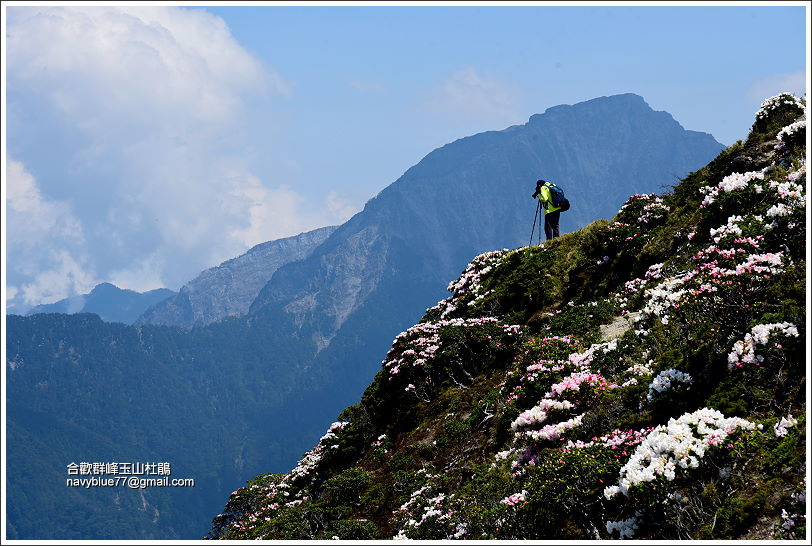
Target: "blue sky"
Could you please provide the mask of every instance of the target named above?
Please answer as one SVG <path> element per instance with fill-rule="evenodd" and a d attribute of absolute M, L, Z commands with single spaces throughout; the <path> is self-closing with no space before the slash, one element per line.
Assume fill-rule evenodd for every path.
<path fill-rule="evenodd" d="M 205 269 L 241 253 L 256 243 L 342 222 L 434 148 L 476 132 L 504 129 L 550 107 L 618 93 L 637 92 L 656 110 L 666 110 L 687 129 L 709 132 L 725 145 L 745 137 L 762 100 L 781 91 L 805 93 L 807 9 L 802 5 L 641 6 L 534 5 L 506 6 L 172 6 L 20 6 L 5 3 L 6 15 L 6 196 L 7 302 L 17 309 L 87 291 L 103 280 L 140 291 L 161 286 L 176 289 Z"/>

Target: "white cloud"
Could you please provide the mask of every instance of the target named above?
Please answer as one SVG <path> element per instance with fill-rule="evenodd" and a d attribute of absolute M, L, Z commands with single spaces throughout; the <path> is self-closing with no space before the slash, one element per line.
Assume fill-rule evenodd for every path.
<path fill-rule="evenodd" d="M 272 189 L 266 188 L 256 176 L 232 176 L 232 187 L 230 194 L 242 202 L 248 203 L 248 214 L 244 216 L 248 223 L 231 231 L 231 235 L 245 246 L 249 247 L 265 241 L 282 237 L 294 233 L 298 233 L 314 227 L 298 213 L 300 208 L 304 201 L 303 197 L 287 186 L 282 186 Z"/>
<path fill-rule="evenodd" d="M 59 241 L 64 244 L 68 240 L 81 243 L 84 239 L 82 227 L 71 211 L 69 206 L 64 202 L 50 201 L 44 198 L 35 180 L 22 163 L 9 158 L 7 162 L 7 170 L 6 174 L 8 225 L 14 226 L 14 235 L 7 240 L 10 246 L 29 247 Z"/>
<path fill-rule="evenodd" d="M 161 276 L 164 266 L 163 259 L 160 253 L 155 253 L 137 261 L 137 262 L 124 269 L 114 271 L 108 275 L 109 281 L 113 284 L 120 287 L 126 287 L 132 290 L 142 292 L 164 287 L 165 285 Z"/>
<path fill-rule="evenodd" d="M 231 179 L 232 183 L 231 195 L 238 198 L 240 202 L 249 202 L 249 209 L 243 225 L 231 231 L 231 236 L 247 247 L 271 240 L 329 225 L 343 223 L 359 210 L 340 198 L 334 190 L 326 195 L 322 212 L 316 211 L 322 205 L 318 203 L 309 208 L 304 197 L 289 187 L 284 185 L 273 188 L 264 187 L 258 178 L 248 175 L 233 175 Z"/>
<path fill-rule="evenodd" d="M 47 267 L 39 273 L 34 276 L 33 280 L 25 283 L 20 289 L 23 307 L 31 306 L 42 303 L 52 303 L 70 295 L 85 293 L 91 290 L 95 283 L 94 276 L 86 271 L 87 266 L 65 249 L 59 250 L 49 250 L 47 257 Z"/>
<path fill-rule="evenodd" d="M 7 158 L 6 185 L 7 237 L 8 253 L 7 272 L 11 281 L 6 291 L 6 300 L 21 310 L 40 303 L 51 303 L 78 291 L 84 291 L 93 287 L 92 268 L 88 267 L 83 249 L 86 243 L 82 226 L 67 203 L 48 199 L 44 197 L 35 179 L 21 162 Z"/>
<path fill-rule="evenodd" d="M 291 94 L 287 82 L 236 43 L 224 21 L 202 10 L 170 7 L 98 7 L 10 7 L 7 29 L 7 73 L 9 96 L 14 105 L 9 134 L 24 161 L 38 176 L 36 184 L 20 163 L 10 162 L 9 175 L 17 180 L 9 193 L 10 207 L 7 234 L 15 274 L 8 280 L 28 302 L 39 303 L 91 288 L 94 282 L 108 281 L 141 291 L 162 284 L 175 289 L 205 268 L 239 254 L 254 244 L 327 224 L 301 210 L 302 198 L 292 189 L 250 176 L 252 144 L 240 130 L 253 113 L 251 102 Z"/>
<path fill-rule="evenodd" d="M 229 120 L 240 106 L 240 92 L 273 89 L 285 93 L 289 89 L 280 78 L 239 46 L 222 20 L 203 11 L 159 6 L 123 7 L 100 7 L 40 8 L 21 8 L 12 12 L 15 16 L 8 29 L 9 71 L 24 82 L 47 84 L 52 101 L 67 115 L 81 116 L 86 129 L 98 129 L 96 123 L 106 124 L 108 115 L 137 118 L 154 124 L 158 120 L 143 117 L 164 113 L 174 118 L 183 115 L 206 121 Z"/>
<path fill-rule="evenodd" d="M 424 107 L 430 111 L 443 114 L 455 120 L 463 122 L 514 123 L 520 120 L 519 109 L 521 94 L 519 90 L 496 78 L 482 75 L 470 67 L 455 72 L 432 89 L 424 103 Z"/>
<path fill-rule="evenodd" d="M 13 301 L 19 293 L 19 289 L 16 287 L 10 285 L 6 287 L 6 301 L 9 302 Z"/>
<path fill-rule="evenodd" d="M 350 218 L 360 210 L 360 208 L 351 204 L 341 197 L 334 191 L 330 191 L 326 197 L 326 201 L 327 209 L 332 212 L 334 217 L 340 222 L 344 222 Z"/>
<path fill-rule="evenodd" d="M 804 70 L 800 70 L 795 72 L 778 74 L 758 80 L 751 85 L 748 93 L 748 97 L 752 102 L 760 104 L 763 100 L 783 92 L 789 92 L 801 97 L 806 91 L 806 74 Z"/>

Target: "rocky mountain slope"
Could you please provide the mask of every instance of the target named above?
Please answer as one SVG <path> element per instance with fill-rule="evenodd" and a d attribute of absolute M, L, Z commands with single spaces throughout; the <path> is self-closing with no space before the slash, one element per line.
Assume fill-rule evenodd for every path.
<path fill-rule="evenodd" d="M 631 195 L 610 222 L 603 219 L 546 244 L 478 255 L 449 287 L 451 295 L 427 311 L 421 321 L 396 337 L 375 378 L 358 403 L 345 409 L 315 447 L 288 473 L 259 475 L 231 495 L 223 512 L 214 518 L 211 539 L 414 538 L 580 539 L 615 538 L 673 539 L 798 538 L 806 537 L 806 282 L 806 195 L 808 190 L 805 102 L 788 94 L 765 100 L 746 141 L 735 143 L 703 168 L 688 175 L 669 193 Z"/>
<path fill-rule="evenodd" d="M 109 283 L 100 283 L 90 293 L 67 298 L 54 303 L 35 306 L 25 314 L 29 315 L 43 313 L 95 313 L 107 322 L 121 322 L 127 324 L 131 324 L 148 308 L 175 295 L 175 292 L 165 288 L 152 290 L 141 293 L 131 290 L 119 288 Z"/>
<path fill-rule="evenodd" d="M 136 326 L 146 324 L 188 327 L 203 326 L 230 317 L 245 315 L 259 292 L 279 268 L 289 263 L 306 258 L 317 247 L 334 231 L 336 227 L 325 227 L 291 237 L 270 241 L 254 246 L 242 255 L 207 270 L 181 288 L 178 294 L 155 305 L 144 311 L 135 322 Z"/>

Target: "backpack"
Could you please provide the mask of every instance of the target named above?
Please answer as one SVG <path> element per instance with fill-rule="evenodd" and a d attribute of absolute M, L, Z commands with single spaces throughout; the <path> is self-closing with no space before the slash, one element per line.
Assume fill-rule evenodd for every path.
<path fill-rule="evenodd" d="M 563 189 L 556 185 L 550 182 L 545 182 L 550 191 L 552 203 L 553 205 L 563 211 L 569 210 L 570 206 L 569 200 L 565 198 Z"/>

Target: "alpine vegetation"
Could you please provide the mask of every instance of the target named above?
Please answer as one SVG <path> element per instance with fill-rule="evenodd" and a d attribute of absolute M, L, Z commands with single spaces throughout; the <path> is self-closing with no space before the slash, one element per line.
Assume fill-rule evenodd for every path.
<path fill-rule="evenodd" d="M 783 93 L 764 102 L 748 135 L 662 195 L 632 195 L 611 221 L 601 220 L 540 245 L 482 253 L 448 286 L 451 296 L 426 311 L 421 321 L 396 337 L 379 371 L 358 404 L 345 409 L 314 449 L 290 473 L 259 475 L 231 495 L 222 514 L 215 516 L 209 538 L 226 539 L 799 539 L 806 537 L 806 380 L 805 353 L 807 264 L 805 255 L 807 178 L 805 100 Z"/>

